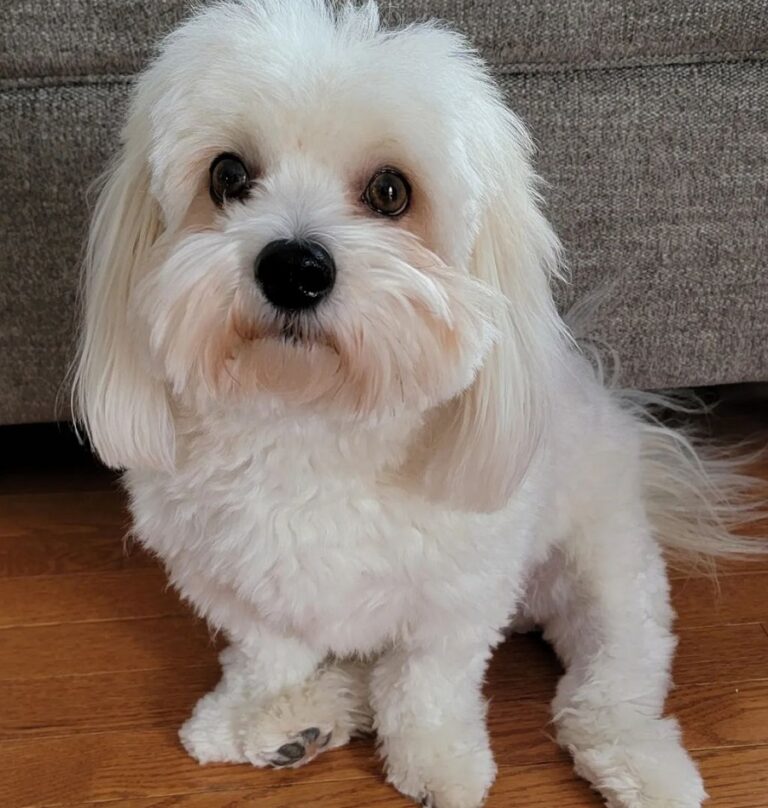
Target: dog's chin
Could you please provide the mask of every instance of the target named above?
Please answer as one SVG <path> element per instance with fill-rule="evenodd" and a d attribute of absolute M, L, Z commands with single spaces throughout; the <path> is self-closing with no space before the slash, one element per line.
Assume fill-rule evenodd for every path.
<path fill-rule="evenodd" d="M 226 363 L 224 398 L 251 399 L 267 396 L 271 398 L 277 397 L 288 405 L 307 406 L 329 410 L 362 414 L 363 407 L 362 390 L 355 397 L 349 389 L 349 382 L 341 355 L 330 336 L 316 329 L 310 331 L 296 323 L 282 323 L 277 328 L 241 344 L 238 351 Z"/>
<path fill-rule="evenodd" d="M 295 409 L 344 421 L 374 420 L 418 407 L 411 393 L 421 387 L 417 379 L 409 381 L 399 375 L 394 380 L 390 368 L 380 366 L 373 356 L 357 355 L 340 337 L 316 324 L 309 327 L 304 323 L 283 321 L 277 326 L 241 342 L 227 360 L 216 397 L 219 401 L 246 402 L 264 399 L 280 401 L 288 410 Z"/>

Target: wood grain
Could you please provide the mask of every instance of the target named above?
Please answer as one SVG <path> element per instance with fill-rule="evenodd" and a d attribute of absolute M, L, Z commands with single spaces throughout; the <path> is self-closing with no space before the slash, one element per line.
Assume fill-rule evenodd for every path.
<path fill-rule="evenodd" d="M 178 668 L 216 662 L 216 646 L 203 622 L 186 617 L 160 618 L 9 628 L 0 630 L 0 680 L 30 680 L 34 678 L 138 670 Z"/>
<path fill-rule="evenodd" d="M 768 747 L 761 746 L 747 749 L 731 749 L 695 755 L 699 763 L 710 798 L 709 804 L 716 808 L 763 808 L 768 805 Z"/>
<path fill-rule="evenodd" d="M 380 808 L 407 808 L 413 804 L 399 797 L 374 777 L 343 782 L 295 783 L 273 788 L 264 785 L 238 790 L 223 789 L 214 792 L 181 794 L 105 802 L 100 804 L 117 808 L 245 808 L 257 805 L 261 808 L 294 808 L 307 805 L 332 806 L 336 808 L 360 808 L 365 805 Z M 488 808 L 598 808 L 604 804 L 583 782 L 575 778 L 567 760 L 561 760 L 550 765 L 523 767 L 500 766 L 498 778 L 487 803 Z M 764 808 L 768 803 L 768 750 L 763 747 L 710 752 L 697 757 L 708 785 L 710 800 L 707 804 L 717 808 Z"/>
<path fill-rule="evenodd" d="M 219 666 L 212 659 L 209 664 L 192 667 L 138 670 L 5 681 L 0 688 L 0 740 L 48 736 L 65 736 L 122 729 L 148 729 L 162 727 L 177 727 L 189 714 L 197 699 L 214 686 L 219 676 Z"/>
<path fill-rule="evenodd" d="M 673 690 L 668 700 L 668 710 L 678 717 L 685 731 L 686 747 L 692 750 L 716 749 L 726 747 L 768 745 L 768 679 L 759 681 L 725 684 L 695 685 L 679 686 Z"/>
<path fill-rule="evenodd" d="M 88 621 L 130 619 L 189 614 L 188 610 L 169 586 L 164 572 L 159 567 L 126 571 L 0 579 L 0 628 L 41 624 L 72 623 Z"/>
<path fill-rule="evenodd" d="M 3 495 L 0 499 L 0 537 L 27 537 L 31 535 L 69 535 L 104 535 L 117 536 L 122 539 L 126 532 L 130 522 L 128 514 L 124 506 L 124 496 L 116 489 L 79 492 L 60 492 L 44 494 Z"/>
<path fill-rule="evenodd" d="M 753 571 L 750 565 L 747 572 L 720 575 L 716 581 L 702 578 L 676 580 L 673 592 L 673 604 L 677 612 L 679 623 L 687 627 L 729 624 L 747 622 L 758 622 L 768 618 L 768 572 Z"/>
<path fill-rule="evenodd" d="M 673 667 L 673 679 L 678 684 L 703 684 L 719 682 L 740 682 L 768 678 L 768 637 L 760 624 L 744 624 L 735 628 L 731 626 L 717 626 L 689 629 L 681 627 L 678 631 L 679 643 Z"/>
<path fill-rule="evenodd" d="M 294 770 L 255 771 L 250 765 L 218 765 L 200 766 L 186 754 L 178 741 L 176 727 L 150 730 L 102 732 L 69 737 L 39 738 L 0 742 L 0 757 L 4 764 L 4 774 L 0 781 L 0 804 L 4 806 L 15 799 L 22 804 L 81 804 L 91 801 L 201 791 L 211 788 L 250 787 L 259 781 L 270 788 L 292 783 L 336 782 L 378 776 L 379 770 L 371 742 L 357 741 L 347 749 L 327 752 L 317 766 Z"/>
<path fill-rule="evenodd" d="M 157 565 L 155 561 L 134 543 L 124 539 L 122 528 L 95 533 L 91 530 L 61 534 L 52 529 L 0 537 L 0 578 L 123 570 Z"/>

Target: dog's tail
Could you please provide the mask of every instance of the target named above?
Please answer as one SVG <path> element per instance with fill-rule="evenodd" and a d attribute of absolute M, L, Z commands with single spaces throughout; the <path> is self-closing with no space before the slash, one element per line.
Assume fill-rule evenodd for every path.
<path fill-rule="evenodd" d="M 744 443 L 720 444 L 705 432 L 705 416 L 713 410 L 691 392 L 657 393 L 619 389 L 620 368 L 617 354 L 607 346 L 597 343 L 586 335 L 594 314 L 610 295 L 614 285 L 607 283 L 572 307 L 564 318 L 580 350 L 590 361 L 600 382 L 611 390 L 623 408 L 633 416 L 640 429 L 644 494 L 652 526 L 672 565 L 688 569 L 699 567 L 714 575 L 717 557 L 755 558 L 768 553 L 768 481 L 753 473 L 768 460 L 768 447 L 756 448 Z"/>
<path fill-rule="evenodd" d="M 672 564 L 689 569 L 697 566 L 714 573 L 716 558 L 721 557 L 753 558 L 768 553 L 768 510 L 766 506 L 768 482 L 749 472 L 768 457 L 767 450 L 751 448 L 746 443 L 720 444 L 696 428 L 709 408 L 691 395 L 663 395 L 630 391 L 616 391 L 623 406 L 632 411 L 641 433 L 642 477 L 647 511 L 656 536 L 665 549 Z M 686 422 L 672 426 L 659 419 L 661 415 L 684 415 Z"/>

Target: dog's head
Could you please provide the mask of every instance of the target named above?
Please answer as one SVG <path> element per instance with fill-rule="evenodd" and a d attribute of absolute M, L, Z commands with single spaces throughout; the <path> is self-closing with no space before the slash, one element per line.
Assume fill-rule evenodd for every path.
<path fill-rule="evenodd" d="M 548 378 L 559 333 L 548 282 L 557 262 L 557 242 L 537 206 L 527 135 L 462 37 L 431 24 L 382 31 L 374 3 L 333 11 L 321 0 L 235 0 L 218 4 L 190 20 L 167 40 L 158 59 L 138 81 L 118 158 L 106 179 L 93 220 L 86 267 L 84 327 L 75 387 L 77 405 L 96 449 L 108 465 L 174 467 L 175 412 L 243 405 L 244 400 L 370 424 L 404 411 L 423 413 L 429 432 L 411 462 L 428 491 L 480 509 L 500 506 L 523 474 L 548 416 Z"/>

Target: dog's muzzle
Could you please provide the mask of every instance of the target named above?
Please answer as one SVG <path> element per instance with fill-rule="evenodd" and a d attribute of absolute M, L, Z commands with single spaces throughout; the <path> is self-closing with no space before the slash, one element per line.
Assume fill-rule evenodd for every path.
<path fill-rule="evenodd" d="M 268 301 L 278 309 L 291 312 L 313 308 L 331 293 L 335 283 L 336 271 L 334 260 L 326 249 L 317 242 L 290 240 L 277 240 L 268 244 L 261 252 L 255 262 L 256 279 Z"/>

